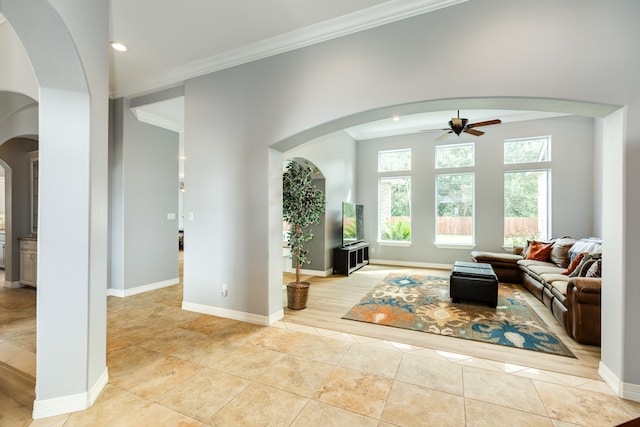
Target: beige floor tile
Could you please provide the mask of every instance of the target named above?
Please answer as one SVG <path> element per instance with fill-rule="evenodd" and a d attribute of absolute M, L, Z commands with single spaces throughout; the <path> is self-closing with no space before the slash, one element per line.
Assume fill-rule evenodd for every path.
<path fill-rule="evenodd" d="M 345 354 L 338 365 L 342 367 L 388 378 L 394 378 L 396 374 L 399 365 L 403 354 L 394 350 L 378 349 L 374 352 L 369 346 L 360 344 L 353 344 Z"/>
<path fill-rule="evenodd" d="M 391 379 L 381 377 L 353 370 L 338 367 L 333 370 L 318 392 L 312 397 L 316 400 L 338 407 L 367 416 L 375 418 L 379 418 L 382 412 L 393 383 Z"/>
<path fill-rule="evenodd" d="M 183 328 L 202 333 L 209 334 L 216 337 L 219 341 L 224 341 L 228 339 L 241 340 L 245 341 L 250 338 L 254 334 L 263 330 L 265 327 L 215 316 L 206 316 L 202 316 L 181 326 Z"/>
<path fill-rule="evenodd" d="M 149 350 L 136 346 L 131 346 L 126 348 L 107 354 L 107 363 L 110 378 L 113 379 L 123 376 L 127 376 L 151 363 L 161 360 L 165 357 L 163 354 Z"/>
<path fill-rule="evenodd" d="M 309 398 L 315 393 L 326 379 L 333 369 L 333 366 L 323 363 L 292 356 L 286 356 L 270 368 L 257 379 L 258 382 Z"/>
<path fill-rule="evenodd" d="M 523 370 L 519 370 L 514 373 L 514 375 L 526 378 L 557 384 L 567 385 L 564 382 L 555 376 L 549 374 L 548 372 L 532 368 L 528 368 Z"/>
<path fill-rule="evenodd" d="M 310 326 L 292 323 L 287 323 L 289 324 L 286 324 L 285 328 L 291 331 L 302 332 L 306 334 L 315 335 L 320 335 L 319 330 L 318 332 L 316 328 Z"/>
<path fill-rule="evenodd" d="M 603 381 L 591 381 L 577 387 L 579 389 L 587 390 L 609 395 L 614 396 L 616 395 L 611 388 Z"/>
<path fill-rule="evenodd" d="M 409 353 L 413 354 L 434 359 L 441 360 L 449 360 L 442 355 L 440 351 L 433 349 L 428 348 L 425 348 L 421 349 L 417 349 Z M 469 358 L 467 358 L 463 360 L 472 360 Z"/>
<path fill-rule="evenodd" d="M 251 344 L 247 344 L 229 353 L 224 357 L 210 366 L 213 368 L 234 375 L 253 380 L 263 374 L 272 366 L 285 356 L 285 354 L 265 349 Z"/>
<path fill-rule="evenodd" d="M 175 328 L 138 344 L 141 347 L 154 351 L 168 355 L 176 353 L 183 349 L 191 347 L 192 348 L 211 339 L 208 335 L 190 330 L 179 328 Z"/>
<path fill-rule="evenodd" d="M 148 400 L 154 400 L 166 392 L 194 375 L 199 369 L 198 365 L 176 358 L 166 356 L 163 358 L 152 362 L 144 366 L 128 375 L 119 377 L 113 379 L 112 384 L 129 391 Z"/>
<path fill-rule="evenodd" d="M 627 411 L 632 417 L 636 418 L 640 417 L 640 402 L 636 402 L 634 401 L 622 399 L 618 399 L 620 403 Z"/>
<path fill-rule="evenodd" d="M 552 423 L 554 427 L 583 427 L 576 424 L 564 422 L 563 421 L 555 420 L 552 419 Z"/>
<path fill-rule="evenodd" d="M 198 340 L 197 338 L 192 341 L 183 342 L 179 349 L 171 353 L 172 356 L 203 366 L 211 367 L 226 356 L 231 352 L 241 347 L 244 341 L 234 342 L 228 339 L 220 340 L 210 335 L 189 331 L 191 333 L 196 334 L 202 338 Z"/>
<path fill-rule="evenodd" d="M 308 335 L 304 335 L 298 340 L 295 346 L 291 349 L 290 354 L 316 361 L 330 364 L 337 365 L 352 344 L 348 342 L 334 339 L 322 336 Z"/>
<path fill-rule="evenodd" d="M 44 418 L 32 421 L 29 425 L 29 427 L 63 427 L 69 418 L 69 414 L 65 414 L 57 416 Z"/>
<path fill-rule="evenodd" d="M 299 332 L 274 328 L 264 328 L 259 334 L 255 334 L 250 341 L 253 344 L 259 347 L 283 353 L 289 353 L 297 344 L 299 339 L 305 336 L 306 334 Z"/>
<path fill-rule="evenodd" d="M 559 380 L 564 384 L 572 387 L 576 387 L 587 383 L 593 381 L 587 378 L 586 378 L 569 375 L 557 372 L 548 371 L 547 374 Z"/>
<path fill-rule="evenodd" d="M 444 351 L 436 350 L 436 353 L 441 356 L 450 361 L 455 362 L 459 362 L 465 360 L 472 359 L 472 356 L 471 356 L 464 354 L 450 352 Z"/>
<path fill-rule="evenodd" d="M 463 391 L 462 366 L 451 362 L 432 359 L 411 354 L 404 354 L 396 375 L 396 380 L 428 388 L 462 396 Z"/>
<path fill-rule="evenodd" d="M 376 427 L 379 425 L 378 420 L 371 418 L 313 400 L 310 400 L 291 425 L 291 427 L 307 427 L 311 426 L 334 427 Z"/>
<path fill-rule="evenodd" d="M 208 368 L 201 368 L 198 372 L 181 384 L 175 387 L 160 397 L 157 401 L 162 405 L 193 418 L 206 423 L 210 422 L 215 413 L 234 398 L 252 383 L 247 380 Z"/>
<path fill-rule="evenodd" d="M 437 426 L 442 427 L 465 426 L 464 401 L 462 397 L 395 381 L 384 409 L 381 419 L 394 425 L 406 427 L 413 426 Z"/>
<path fill-rule="evenodd" d="M 508 363 L 503 362 L 489 361 L 489 363 L 493 365 L 500 371 L 505 373 L 512 374 L 523 371 L 524 371 L 530 368 L 529 367 Z"/>
<path fill-rule="evenodd" d="M 551 418 L 582 425 L 604 426 L 617 425 L 632 418 L 616 397 L 604 394 L 576 388 L 537 381 L 533 382 Z"/>
<path fill-rule="evenodd" d="M 501 370 L 489 361 L 479 358 L 473 358 L 469 359 L 465 359 L 460 361 L 456 363 L 462 366 L 468 366 L 488 370 L 496 372 L 502 372 Z"/>
<path fill-rule="evenodd" d="M 463 375 L 464 395 L 465 397 L 538 415 L 544 416 L 548 416 L 544 406 L 533 384 L 533 380 L 499 372 L 494 372 L 467 366 L 463 366 Z"/>
<path fill-rule="evenodd" d="M 523 427 L 553 427 L 553 422 L 549 418 L 528 413 L 514 410 L 471 399 L 465 399 L 466 427 L 510 427 L 514 426 Z"/>
<path fill-rule="evenodd" d="M 90 409 L 70 414 L 64 427 L 108 426 L 129 427 L 173 427 L 177 426 L 184 427 L 200 427 L 204 425 L 198 421 L 159 405 L 150 402 L 142 398 L 113 386 L 107 385 L 99 399 Z"/>
<path fill-rule="evenodd" d="M 245 389 L 213 416 L 210 423 L 214 426 L 287 426 L 297 417 L 309 400 L 300 396 L 267 386 L 254 383 Z"/>

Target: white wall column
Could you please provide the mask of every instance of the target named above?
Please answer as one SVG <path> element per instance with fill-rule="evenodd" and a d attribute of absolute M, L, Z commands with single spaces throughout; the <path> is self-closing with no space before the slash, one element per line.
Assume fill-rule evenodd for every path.
<path fill-rule="evenodd" d="M 19 0 L 0 0 L 0 10 L 18 34 L 32 63 L 40 88 L 40 183 L 38 253 L 37 350 L 36 399 L 34 403 L 34 419 L 88 408 L 108 381 L 106 359 L 107 176 L 108 70 L 108 4 L 106 0 L 92 0 L 78 3 L 66 0 L 34 0 L 26 3 Z"/>

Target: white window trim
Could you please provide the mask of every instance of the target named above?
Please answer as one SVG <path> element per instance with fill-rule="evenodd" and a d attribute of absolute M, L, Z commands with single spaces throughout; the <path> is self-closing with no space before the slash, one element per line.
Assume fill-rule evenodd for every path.
<path fill-rule="evenodd" d="M 438 235 L 437 229 L 438 225 L 438 197 L 437 184 L 435 187 L 435 197 L 434 216 L 435 220 L 434 227 L 434 234 L 436 238 L 434 245 L 439 248 L 454 249 L 471 249 L 475 247 L 475 226 L 476 216 L 475 212 L 476 206 L 475 199 L 476 191 L 476 176 L 475 172 L 459 171 L 458 172 L 440 173 L 436 174 L 434 184 L 437 183 L 438 176 L 453 175 L 471 175 L 473 178 L 473 184 L 472 203 L 473 207 L 472 212 L 472 243 L 466 243 L 455 244 L 451 243 L 442 243 L 437 239 Z M 469 169 L 467 168 L 459 168 L 462 169 Z"/>
<path fill-rule="evenodd" d="M 409 187 L 412 195 L 412 179 L 411 175 L 403 174 L 401 175 L 378 175 L 378 186 L 377 195 L 378 199 L 377 214 L 378 219 L 377 236 L 377 242 L 394 243 L 392 242 L 401 243 L 401 245 L 392 245 L 395 246 L 405 246 L 408 242 L 409 246 L 413 240 L 404 241 L 390 240 L 382 240 L 382 228 L 380 212 L 380 184 L 382 180 L 397 179 L 407 179 L 409 183 Z M 411 203 L 411 196 L 409 199 L 409 207 L 411 226 L 411 235 L 413 238 L 413 226 L 412 221 L 413 219 Z M 401 172 L 406 172 L 404 171 L 398 171 Z"/>

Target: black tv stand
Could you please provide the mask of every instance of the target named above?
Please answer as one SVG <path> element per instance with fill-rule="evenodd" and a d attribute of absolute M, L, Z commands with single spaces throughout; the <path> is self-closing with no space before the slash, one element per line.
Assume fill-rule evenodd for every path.
<path fill-rule="evenodd" d="M 366 242 L 361 242 L 350 245 L 338 247 L 334 249 L 333 274 L 343 274 L 348 276 L 353 272 L 361 268 L 369 263 L 369 248 L 370 244 Z"/>

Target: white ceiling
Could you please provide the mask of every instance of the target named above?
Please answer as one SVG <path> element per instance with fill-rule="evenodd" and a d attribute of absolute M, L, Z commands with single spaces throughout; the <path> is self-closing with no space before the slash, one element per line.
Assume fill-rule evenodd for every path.
<path fill-rule="evenodd" d="M 128 52 L 112 52 L 110 76 L 111 96 L 117 97 L 138 95 L 181 84 L 186 79 L 338 37 L 463 2 L 468 0 L 211 0 L 111 0 L 111 40 L 121 42 L 128 46 Z"/>
<path fill-rule="evenodd" d="M 186 79 L 387 23 L 457 4 L 468 0 L 280 0 L 261 1 L 251 0 L 191 0 L 184 2 L 165 0 L 111 0 L 111 39 L 126 44 L 129 49 L 126 53 L 111 51 L 111 95 L 115 97 L 126 96 L 131 97 L 182 84 Z M 430 129 L 440 131 L 456 115 L 456 111 L 439 111 L 404 116 L 398 121 L 386 119 L 360 125 L 345 130 L 356 140 L 369 139 Z M 178 132 L 183 131 L 183 97 L 139 107 L 133 110 L 139 120 Z M 508 110 L 465 110 L 462 116 L 474 122 L 499 118 L 505 122 L 554 116 L 555 114 Z"/>

